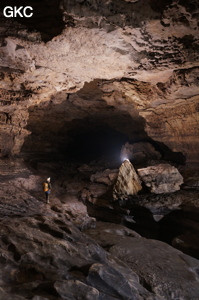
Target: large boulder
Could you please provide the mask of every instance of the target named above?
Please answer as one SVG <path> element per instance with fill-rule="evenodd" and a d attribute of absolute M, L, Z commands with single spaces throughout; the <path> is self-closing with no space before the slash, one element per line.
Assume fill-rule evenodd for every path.
<path fill-rule="evenodd" d="M 133 166 L 127 158 L 122 164 L 120 168 L 119 167 L 119 172 L 118 176 L 117 181 L 113 188 L 113 199 L 116 200 L 127 200 L 129 196 L 131 196 L 135 195 L 142 189 L 141 182 Z"/>
<path fill-rule="evenodd" d="M 69 299 L 73 300 L 82 299 L 99 300 L 103 299 L 110 300 L 110 299 L 161 300 L 146 289 L 139 283 L 139 277 L 125 264 L 112 256 L 102 248 L 89 237 L 80 231 L 60 213 L 56 215 L 49 212 L 47 216 L 37 215 L 23 218 L 13 217 L 11 222 L 9 218 L 0 218 L 0 225 L 1 234 L 0 241 L 0 266 L 1 270 L 0 275 L 0 300 L 21 300 L 30 299 L 34 300 L 59 299 Z M 118 284 L 121 282 L 125 285 L 122 287 Z"/>
<path fill-rule="evenodd" d="M 180 186 L 183 182 L 183 177 L 175 167 L 168 164 L 161 164 L 154 166 L 150 166 L 146 168 L 139 169 L 137 170 L 140 177 L 145 184 L 149 188 L 151 192 L 156 194 L 167 193 L 171 193 L 180 190 Z"/>
<path fill-rule="evenodd" d="M 198 283 L 199 277 L 198 273 L 199 265 L 199 261 L 181 252 L 162 242 L 153 240 L 149 240 L 141 238 L 136 238 L 126 237 L 126 239 L 118 240 L 118 243 L 109 249 L 110 253 L 122 260 L 135 271 L 140 277 L 141 282 L 151 291 L 157 295 L 161 296 L 165 299 L 174 300 L 178 299 L 185 300 L 194 300 L 199 299 L 199 287 Z"/>
<path fill-rule="evenodd" d="M 124 262 L 134 271 L 139 275 L 140 281 L 147 289 L 151 291 L 157 296 L 162 297 L 162 299 L 177 300 L 177 299 L 186 300 L 194 300 L 199 299 L 198 273 L 199 261 L 181 252 L 162 242 L 150 239 L 143 238 L 137 234 L 133 230 L 127 229 L 121 225 L 107 223 L 97 222 L 96 231 L 93 229 L 89 229 L 84 232 L 90 236 L 101 246 L 106 249 L 112 254 Z"/>
<path fill-rule="evenodd" d="M 155 295 L 154 294 L 154 298 L 151 294 L 150 296 L 146 293 L 144 289 L 142 290 L 140 289 L 138 277 L 132 271 L 131 273 L 130 267 L 127 271 L 127 266 L 120 266 L 119 270 L 114 268 L 114 264 L 112 265 L 98 263 L 91 265 L 87 279 L 88 284 L 96 288 L 100 291 L 104 291 L 105 292 L 100 294 L 101 297 L 97 298 L 85 298 L 88 299 L 94 299 L 101 300 L 99 299 L 109 300 L 113 300 L 120 299 L 127 300 L 131 299 L 140 300 L 163 300 L 162 298 Z"/>

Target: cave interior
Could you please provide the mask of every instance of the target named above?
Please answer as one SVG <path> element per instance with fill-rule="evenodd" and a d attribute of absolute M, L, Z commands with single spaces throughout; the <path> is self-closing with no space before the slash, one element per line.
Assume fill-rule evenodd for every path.
<path fill-rule="evenodd" d="M 198 0 L 187 1 L 181 0 L 28 0 L 2 0 L 0 4 L 0 229 L 0 300 L 60 300 L 65 299 L 120 300 L 195 300 L 199 299 L 199 218 L 199 75 L 199 5 Z M 34 12 L 31 18 L 20 17 L 6 18 L 2 12 L 6 5 L 21 7 L 30 5 Z M 47 178 L 52 183 L 48 202 L 42 185 Z"/>

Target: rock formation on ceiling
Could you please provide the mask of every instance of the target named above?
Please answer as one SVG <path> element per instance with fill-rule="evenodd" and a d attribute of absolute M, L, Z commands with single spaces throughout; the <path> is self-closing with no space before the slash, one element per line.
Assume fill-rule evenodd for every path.
<path fill-rule="evenodd" d="M 188 2 L 181 0 L 153 1 L 149 0 L 127 1 L 122 0 L 112 1 L 58 1 L 50 0 L 46 2 L 29 1 L 35 10 L 33 18 L 5 18 L 0 15 L 1 53 L 0 62 L 1 80 L 0 109 L 1 131 L 1 156 L 20 153 L 24 144 L 24 151 L 31 151 L 33 147 L 36 152 L 47 151 L 58 151 L 66 146 L 70 138 L 70 130 L 78 131 L 81 126 L 87 132 L 89 127 L 102 125 L 120 132 L 130 139 L 150 138 L 165 144 L 173 151 L 183 153 L 188 163 L 198 162 L 199 139 L 198 108 L 199 104 L 198 71 L 199 59 L 198 45 L 198 16 L 199 12 L 197 0 Z M 54 135 L 53 140 L 49 137 L 49 130 Z M 5 6 L 3 0 L 1 8 Z M 48 133 L 44 130 L 48 126 Z"/>
<path fill-rule="evenodd" d="M 0 13 L 0 167 L 1 192 L 0 197 L 0 265 L 2 271 L 0 275 L 0 298 L 8 300 L 56 300 L 67 299 L 118 300 L 122 299 L 149 300 L 191 300 L 199 298 L 198 277 L 199 264 L 198 243 L 198 174 L 193 178 L 188 167 L 198 167 L 199 135 L 199 79 L 198 0 L 187 1 L 181 0 L 51 0 L 45 1 L 29 0 L 35 12 L 32 18 L 6 18 Z M 149 194 L 144 189 L 121 208 L 116 201 L 112 202 L 112 188 L 117 176 L 117 165 L 112 169 L 103 162 L 103 167 L 95 161 L 80 166 L 76 163 L 69 164 L 71 157 L 66 157 L 67 148 L 73 158 L 87 152 L 89 159 L 97 157 L 110 147 L 111 156 L 120 155 L 121 147 L 124 143 L 136 151 L 138 161 L 147 158 L 172 160 L 176 163 L 186 161 L 188 179 L 181 190 L 171 194 Z M 53 186 L 50 204 L 45 205 L 41 187 L 46 176 L 51 176 Z M 28 5 L 26 0 L 18 0 L 17 5 Z M 95 218 L 105 220 L 106 224 L 97 222 Z M 8 4 L 1 0 L 0 9 Z M 129 229 L 121 225 L 107 223 L 108 222 L 125 224 Z M 15 0 L 10 0 L 10 5 L 16 5 Z"/>

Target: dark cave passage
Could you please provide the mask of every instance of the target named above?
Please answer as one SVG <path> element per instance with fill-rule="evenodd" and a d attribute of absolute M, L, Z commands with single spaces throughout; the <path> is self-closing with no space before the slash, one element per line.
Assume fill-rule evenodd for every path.
<path fill-rule="evenodd" d="M 111 128 L 103 126 L 105 127 L 98 127 L 92 131 L 82 133 L 78 132 L 81 130 L 76 130 L 76 133 L 70 132 L 71 137 L 73 138 L 72 141 L 66 149 L 66 155 L 68 158 L 78 162 L 88 162 L 99 159 L 102 157 L 104 157 L 110 160 L 116 161 L 120 164 L 120 154 L 121 148 L 128 138 L 128 137 L 121 133 Z"/>
<path fill-rule="evenodd" d="M 41 136 L 34 132 L 27 138 L 22 148 L 21 154 L 27 157 L 38 158 L 38 160 L 62 160 L 66 162 L 88 163 L 94 160 L 105 159 L 114 162 L 119 165 L 121 163 L 120 156 L 121 146 L 128 140 L 128 136 L 104 124 L 97 124 L 89 122 L 86 118 L 82 120 L 77 120 L 68 125 L 74 127 L 74 128 L 66 132 L 65 130 L 55 133 L 47 129 Z"/>
<path fill-rule="evenodd" d="M 48 101 L 29 108 L 29 117 L 26 128 L 32 133 L 25 139 L 21 152 L 25 155 L 39 160 L 39 158 L 47 160 L 55 159 L 72 162 L 87 163 L 94 160 L 98 160 L 103 157 L 119 164 L 121 163 L 120 152 L 123 145 L 127 142 L 131 144 L 140 143 L 152 145 L 157 152 L 160 153 L 161 159 L 179 164 L 184 164 L 185 158 L 183 154 L 178 152 L 172 152 L 167 146 L 162 143 L 154 141 L 148 136 L 145 130 L 145 119 L 139 115 L 138 109 L 134 108 L 129 112 L 123 109 L 123 106 L 118 105 L 112 106 L 103 99 L 103 92 L 99 85 L 103 82 L 99 80 L 95 80 L 85 84 L 83 88 L 74 94 L 68 94 L 64 92 L 60 92 L 55 95 Z M 119 91 L 115 95 L 119 102 L 124 95 Z M 131 163 L 136 164 L 136 160 L 133 159 Z"/>
<path fill-rule="evenodd" d="M 122 145 L 128 141 L 150 140 L 144 129 L 145 121 L 135 109 L 133 117 L 127 112 L 106 103 L 102 96 L 102 92 L 98 86 L 98 81 L 97 80 L 85 84 L 83 88 L 76 93 L 69 95 L 63 92 L 58 93 L 46 102 L 29 108 L 29 117 L 26 128 L 32 133 L 25 139 L 21 152 L 28 156 L 37 156 L 56 157 L 59 159 L 76 161 L 84 163 L 93 160 L 99 159 L 103 156 L 112 160 L 116 160 L 120 163 L 119 157 Z"/>

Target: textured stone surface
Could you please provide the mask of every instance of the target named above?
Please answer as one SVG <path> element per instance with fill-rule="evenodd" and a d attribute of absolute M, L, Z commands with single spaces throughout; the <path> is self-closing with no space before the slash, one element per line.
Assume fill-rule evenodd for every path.
<path fill-rule="evenodd" d="M 138 174 L 145 184 L 149 188 L 152 193 L 160 194 L 163 193 L 171 193 L 176 191 L 180 189 L 180 186 L 183 182 L 183 178 L 182 176 L 176 168 L 168 164 L 159 164 L 159 165 L 147 167 L 148 168 L 138 169 Z"/>
<path fill-rule="evenodd" d="M 92 175 L 91 175 L 90 179 L 92 183 L 93 182 L 103 183 L 107 185 L 109 185 L 109 186 L 114 184 L 118 175 L 118 171 L 117 169 L 113 170 L 107 169 L 106 170 L 102 172 L 98 172 Z"/>
<path fill-rule="evenodd" d="M 114 227 L 108 232 L 103 229 L 98 238 L 99 242 L 121 257 L 124 262 L 111 256 L 90 238 L 82 234 L 80 230 L 96 227 L 96 221 L 88 216 L 85 206 L 76 198 L 83 189 L 82 198 L 91 205 L 93 215 L 106 221 L 122 222 L 151 235 L 165 234 L 165 241 L 198 258 L 194 244 L 198 241 L 198 210 L 197 175 L 191 185 L 193 191 L 180 191 L 171 195 L 139 195 L 125 207 L 118 207 L 116 202 L 110 203 L 112 199 L 111 186 L 88 182 L 90 175 L 101 170 L 75 171 L 76 165 L 65 166 L 61 157 L 70 161 L 75 153 L 77 157 L 90 153 L 89 159 L 95 160 L 109 150 L 110 157 L 118 157 L 122 145 L 127 141 L 131 144 L 146 142 L 160 150 L 162 158 L 191 166 L 198 168 L 199 137 L 199 87 L 198 76 L 199 60 L 198 1 L 104 0 L 80 0 L 60 1 L 50 0 L 46 1 L 31 1 L 34 8 L 34 18 L 5 18 L 0 14 L 0 157 L 0 181 L 1 185 L 0 206 L 0 220 L 1 234 L 0 241 L 1 263 L 0 298 L 12 300 L 55 300 L 81 297 L 85 299 L 114 300 L 118 299 L 153 300 L 167 299 L 198 300 L 198 262 L 161 242 L 134 237 L 132 232 Z M 53 177 L 53 187 L 50 204 L 46 207 L 40 185 L 47 175 Z M 11 163 L 8 158 L 17 155 L 27 158 L 35 171 L 34 175 L 23 163 L 13 159 Z M 65 153 L 69 145 L 73 145 L 70 154 Z M 6 2 L 2 0 L 0 4 L 1 10 Z M 10 0 L 10 5 L 16 5 L 15 0 Z M 114 230 L 124 235 L 113 234 Z M 82 164 L 90 161 L 86 157 Z M 59 163 L 52 161 L 55 156 Z M 178 210 L 167 216 L 173 210 Z"/>
<path fill-rule="evenodd" d="M 144 293 L 146 292 L 137 289 L 136 282 L 137 284 L 137 278 L 132 276 L 131 280 L 127 280 L 129 279 L 129 274 L 126 272 L 118 272 L 118 275 L 117 273 L 112 266 L 104 265 L 98 263 L 94 264 L 93 264 L 89 270 L 89 273 L 87 278 L 87 282 L 92 286 L 94 285 L 100 290 L 104 289 L 108 297 L 115 298 L 119 298 L 126 300 L 130 298 L 141 299 L 142 299 L 141 293 L 145 294 L 144 298 L 149 298 L 151 297 Z M 159 297 L 154 297 L 157 298 Z"/>
<path fill-rule="evenodd" d="M 36 175 L 24 165 L 22 160 L 11 161 L 0 175 L 1 192 L 0 203 L 0 229 L 1 233 L 0 240 L 0 298 L 5 299 L 57 300 L 64 299 L 93 298 L 111 300 L 132 298 L 136 300 L 161 300 L 179 296 L 183 300 L 198 298 L 198 288 L 196 284 L 198 261 L 177 251 L 163 243 L 142 238 L 137 232 L 118 224 L 110 224 L 110 221 L 123 223 L 143 229 L 143 221 L 149 231 L 153 230 L 147 218 L 142 216 L 138 220 L 135 207 L 139 210 L 142 205 L 148 207 L 148 214 L 152 220 L 152 214 L 149 210 L 155 214 L 163 209 L 167 215 L 159 222 L 153 221 L 156 225 L 174 234 L 174 228 L 183 230 L 182 236 L 187 230 L 191 233 L 196 232 L 198 216 L 198 191 L 191 190 L 179 191 L 183 199 L 176 199 L 176 193 L 171 194 L 165 202 L 165 195 L 142 194 L 136 197 L 125 207 L 119 207 L 114 203 L 108 202 L 109 196 L 100 208 L 101 203 L 97 202 L 94 209 L 98 206 L 101 210 L 101 218 L 105 218 L 109 222 L 101 223 L 88 216 L 86 208 L 77 198 L 78 191 L 80 186 L 89 185 L 89 177 L 74 170 L 75 166 L 67 165 L 67 177 L 64 169 L 62 173 L 59 162 L 55 165 L 43 162 L 44 170 L 40 161 Z M 42 181 L 48 173 L 52 178 L 52 192 L 49 205 L 45 205 L 42 187 Z M 176 209 L 183 208 L 186 218 L 180 215 L 169 218 L 169 208 L 175 210 L 176 203 Z M 106 251 L 115 249 L 118 255 L 124 252 L 124 258 L 119 259 Z M 105 184 L 91 183 L 100 192 L 101 186 L 111 188 Z M 132 252 L 135 257 L 135 266 L 132 266 Z M 129 221 L 134 216 L 134 223 Z M 179 231 L 174 237 L 179 238 Z M 62 187 L 63 179 L 66 186 Z M 188 258 L 187 267 L 184 265 Z M 158 234 L 161 229 L 157 227 Z M 102 200 L 105 195 L 100 195 Z M 142 241 L 138 246 L 138 240 Z"/>
<path fill-rule="evenodd" d="M 89 184 L 89 187 L 85 189 L 82 190 L 81 194 L 81 198 L 83 201 L 87 201 L 86 200 L 98 205 L 103 205 L 103 202 L 105 205 L 112 206 L 109 202 L 110 202 L 110 195 L 112 195 L 112 188 L 105 186 L 107 185 L 102 184 L 98 184 L 92 183 L 94 184 Z M 108 197 L 109 201 L 105 201 L 103 200 L 107 200 Z"/>
<path fill-rule="evenodd" d="M 2 289 L 5 289 L 9 295 L 7 299 L 13 294 L 19 295 L 23 298 L 12 295 L 15 300 L 33 297 L 41 293 L 46 299 L 69 299 L 77 299 L 81 296 L 85 299 L 101 299 L 101 297 L 111 295 L 117 299 L 121 297 L 127 299 L 133 295 L 137 300 L 146 299 L 160 299 L 157 297 L 151 297 L 152 295 L 140 285 L 137 275 L 121 262 L 112 257 L 92 240 L 81 233 L 78 229 L 65 219 L 63 215 L 60 217 L 51 215 L 45 216 L 41 216 L 19 218 L 5 219 L 0 219 L 1 235 L 0 247 L 1 255 L 1 283 Z M 115 286 L 114 282 L 118 282 L 124 281 L 129 290 Z M 105 278 L 100 282 L 96 275 Z M 94 272 L 96 266 L 100 267 L 99 271 Z"/>
<path fill-rule="evenodd" d="M 198 280 L 198 260 L 189 257 L 161 242 L 152 240 L 136 239 L 126 238 L 126 241 L 123 241 L 114 246 L 110 249 L 110 253 L 125 261 L 132 269 L 137 271 L 145 284 L 152 291 L 168 299 L 174 299 L 178 298 L 185 299 L 197 299 L 199 295 Z M 180 275 L 175 276 L 176 272 Z M 141 246 L 145 243 L 145 247 Z"/>
<path fill-rule="evenodd" d="M 89 228 L 91 229 L 84 230 L 84 232 L 94 239 L 100 246 L 106 249 L 108 249 L 112 246 L 118 243 L 119 240 L 122 241 L 122 239 L 125 239 L 125 237 L 131 237 L 138 238 L 142 237 L 139 234 L 123 225 L 119 224 L 115 224 L 107 222 L 102 222 L 100 221 L 96 223 L 96 228 L 94 229 Z"/>
<path fill-rule="evenodd" d="M 35 12 L 33 18 L 4 18 L 1 14 L 1 56 L 0 63 L 1 81 L 0 88 L 1 156 L 19 153 L 25 141 L 24 151 L 33 151 L 58 152 L 68 144 L 67 138 L 72 129 L 78 130 L 103 125 L 107 129 L 111 127 L 133 140 L 150 138 L 165 144 L 174 152 L 182 152 L 188 163 L 198 162 L 198 94 L 198 8 L 197 1 L 188 2 L 182 1 L 123 1 L 64 1 L 51 1 L 33 4 Z M 47 126 L 52 134 L 44 132 Z M 4 6 L 3 0 L 0 5 Z"/>
<path fill-rule="evenodd" d="M 188 202 L 188 208 L 190 204 L 190 211 L 194 211 L 197 207 L 197 200 L 199 193 L 198 191 L 194 190 L 189 190 L 183 191 L 185 190 L 181 190 L 174 193 L 159 194 L 151 193 L 150 193 L 139 195 L 134 199 L 131 200 L 131 204 L 128 205 L 138 205 L 138 206 L 147 208 L 153 215 L 160 214 L 166 215 L 169 211 L 170 212 L 177 210 L 179 210 L 182 205 L 183 208 L 185 204 L 185 208 L 186 206 L 187 200 Z"/>
<path fill-rule="evenodd" d="M 77 299 L 81 297 L 82 299 L 93 300 L 91 299 L 95 300 L 99 299 L 99 292 L 97 289 L 93 288 L 92 287 L 85 284 L 80 281 L 76 280 L 70 280 L 66 281 L 59 281 L 54 284 L 54 286 L 56 290 L 60 295 L 62 298 L 63 299 Z"/>
<path fill-rule="evenodd" d="M 133 234 L 133 231 L 126 232 L 122 230 L 122 228 L 115 226 L 115 232 L 112 239 L 109 234 L 114 228 L 114 224 L 109 227 L 109 223 L 105 229 L 104 223 L 99 223 L 99 230 L 102 230 L 101 234 L 95 234 L 93 228 L 86 231 L 90 236 L 111 253 L 115 256 L 126 262 L 133 270 L 138 270 L 141 282 L 149 290 L 163 297 L 163 299 L 174 299 L 178 298 L 185 299 L 197 299 L 199 292 L 197 283 L 198 279 L 198 260 L 192 258 L 176 250 L 162 242 L 149 239 L 144 239 Z"/>
<path fill-rule="evenodd" d="M 113 199 L 116 200 L 123 200 L 128 199 L 128 196 L 132 196 L 135 195 L 142 189 L 141 182 L 133 166 L 130 162 L 129 160 L 125 160 L 119 169 L 117 180 L 113 188 Z"/>
<path fill-rule="evenodd" d="M 147 121 L 146 122 L 146 129 L 148 133 L 153 139 L 158 140 L 164 143 L 172 149 L 178 152 L 182 152 L 186 157 L 188 162 L 194 164 L 197 169 L 198 151 L 198 121 L 199 117 L 198 112 L 198 105 L 199 101 L 198 96 L 194 96 L 189 97 L 189 102 L 184 103 L 184 99 L 177 99 L 173 103 L 160 105 L 156 110 L 152 109 L 146 110 L 145 112 L 141 113 Z M 186 74 L 181 75 L 186 78 Z"/>

